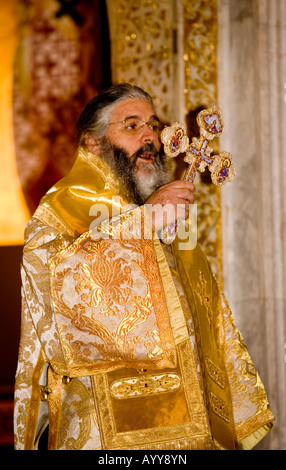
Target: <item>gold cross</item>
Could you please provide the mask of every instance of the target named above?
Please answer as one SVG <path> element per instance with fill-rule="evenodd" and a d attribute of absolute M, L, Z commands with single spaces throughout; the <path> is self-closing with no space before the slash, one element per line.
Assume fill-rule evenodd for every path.
<path fill-rule="evenodd" d="M 193 182 L 198 171 L 203 172 L 208 165 L 210 171 L 212 182 L 217 185 L 221 185 L 233 179 L 235 175 L 235 170 L 232 163 L 232 157 L 230 153 L 226 152 L 222 152 L 218 155 L 211 155 L 213 149 L 209 146 L 209 142 L 215 137 L 220 135 L 223 131 L 224 126 L 220 110 L 217 106 L 213 106 L 200 112 L 197 117 L 197 121 L 200 129 L 200 138 L 193 137 L 190 145 L 186 127 L 183 123 L 176 122 L 162 131 L 161 138 L 164 148 L 165 154 L 169 157 L 173 158 L 186 151 L 186 155 L 184 159 L 189 165 L 182 179 Z M 172 243 L 176 235 L 179 221 L 162 229 L 161 236 L 162 241 L 167 244 Z"/>

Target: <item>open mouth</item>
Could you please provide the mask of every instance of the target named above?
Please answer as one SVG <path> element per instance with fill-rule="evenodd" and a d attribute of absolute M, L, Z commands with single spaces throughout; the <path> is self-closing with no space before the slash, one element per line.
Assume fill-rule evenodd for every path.
<path fill-rule="evenodd" d="M 142 161 L 148 162 L 152 162 L 154 160 L 154 156 L 153 152 L 145 152 L 139 155 L 139 159 Z"/>

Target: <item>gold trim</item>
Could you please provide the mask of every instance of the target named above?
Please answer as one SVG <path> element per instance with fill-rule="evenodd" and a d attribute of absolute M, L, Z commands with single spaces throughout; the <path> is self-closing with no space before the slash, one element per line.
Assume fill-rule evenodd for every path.
<path fill-rule="evenodd" d="M 28 412 L 27 413 L 26 432 L 25 436 L 24 449 L 27 450 L 34 450 L 35 436 L 39 410 L 41 399 L 41 387 L 39 386 L 39 382 L 45 362 L 44 352 L 41 349 L 40 351 L 37 363 L 33 372 L 32 381 L 32 386 L 31 395 Z"/>
<path fill-rule="evenodd" d="M 61 407 L 61 398 L 62 376 L 57 374 L 53 372 L 52 367 L 49 367 L 48 372 L 48 386 L 49 392 L 48 396 L 49 410 L 49 431 L 48 450 L 56 450 L 57 446 L 59 430 L 60 419 Z"/>
<path fill-rule="evenodd" d="M 273 425 L 271 424 L 273 423 L 268 423 L 252 433 L 239 442 L 239 449 L 244 450 L 250 450 L 254 448 L 271 430 Z"/>
<path fill-rule="evenodd" d="M 237 435 L 237 439 L 238 441 L 242 441 L 252 434 L 250 433 L 256 432 L 255 429 L 258 430 L 266 425 L 270 424 L 272 428 L 272 422 L 275 419 L 271 410 L 272 409 L 267 409 L 255 415 L 250 419 L 241 425 L 237 427 L 236 431 Z"/>
<path fill-rule="evenodd" d="M 188 332 L 184 315 L 175 285 L 171 274 L 170 269 L 165 256 L 161 243 L 155 233 L 153 240 L 159 268 L 165 294 L 167 306 L 169 312 L 174 338 L 175 344 L 177 345 L 182 342 L 189 338 Z"/>

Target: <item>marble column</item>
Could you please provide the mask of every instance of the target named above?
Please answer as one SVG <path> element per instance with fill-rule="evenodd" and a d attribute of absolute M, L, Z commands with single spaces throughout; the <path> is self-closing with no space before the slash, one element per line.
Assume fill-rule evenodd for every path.
<path fill-rule="evenodd" d="M 218 0 L 219 43 L 218 56 L 218 95 L 225 122 L 225 131 L 221 141 L 221 148 L 232 152 L 237 172 L 236 180 L 222 189 L 222 233 L 224 280 L 224 289 L 237 322 L 267 391 L 270 402 L 276 418 L 273 429 L 259 447 L 263 449 L 286 449 L 286 401 L 285 358 L 286 348 L 286 185 L 283 180 L 286 174 L 286 0 Z"/>

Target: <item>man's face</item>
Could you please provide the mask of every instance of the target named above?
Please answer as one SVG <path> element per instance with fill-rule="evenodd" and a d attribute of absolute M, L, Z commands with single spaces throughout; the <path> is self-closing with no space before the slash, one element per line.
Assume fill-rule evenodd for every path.
<path fill-rule="evenodd" d="M 114 108 L 111 114 L 110 124 L 106 136 L 111 145 L 124 149 L 130 159 L 139 151 L 134 170 L 137 176 L 146 176 L 153 171 L 155 154 L 144 146 L 149 143 L 153 144 L 156 150 L 159 151 L 161 146 L 159 138 L 159 133 L 155 130 L 157 118 L 153 108 L 150 102 L 146 100 L 138 98 L 133 98 L 120 101 Z M 141 125 L 137 133 L 132 130 L 137 121 Z"/>

